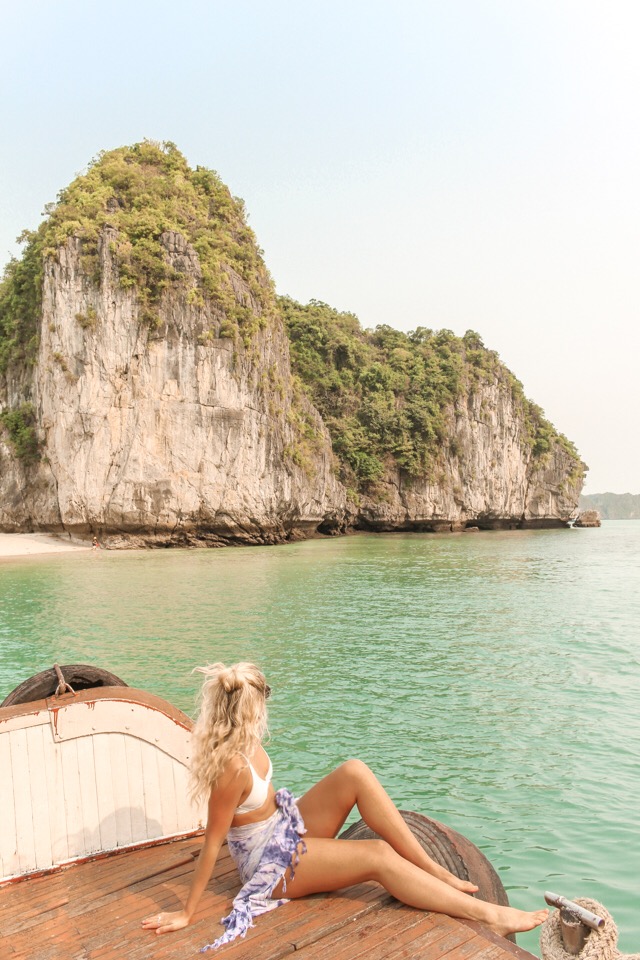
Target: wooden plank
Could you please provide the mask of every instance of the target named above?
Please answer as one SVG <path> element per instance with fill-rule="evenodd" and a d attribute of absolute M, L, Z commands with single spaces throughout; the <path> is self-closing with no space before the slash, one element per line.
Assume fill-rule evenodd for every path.
<path fill-rule="evenodd" d="M 231 960 L 246 960 L 258 957 L 262 960 L 280 960 L 294 953 L 294 947 L 290 937 L 282 936 L 283 922 L 291 931 L 299 923 L 310 906 L 310 901 L 292 901 L 286 905 L 256 919 L 256 926 L 248 932 L 246 939 L 240 938 L 224 947 L 224 956 Z M 196 924 L 186 931 L 182 931 L 185 935 L 181 944 L 174 947 L 169 937 L 161 938 L 159 947 L 153 944 L 153 960 L 173 960 L 178 957 L 185 957 L 187 949 L 197 950 L 212 942 L 225 931 L 219 924 L 220 917 L 229 910 L 227 902 L 226 909 L 222 909 L 217 913 L 200 917 L 200 911 Z M 145 960 L 144 944 L 131 960 Z M 187 935 L 191 928 L 191 935 Z"/>
<path fill-rule="evenodd" d="M 17 956 L 29 960 L 42 960 L 46 957 L 55 957 L 59 960 L 68 960 L 81 954 L 81 947 L 73 929 L 69 927 L 69 923 L 62 907 L 57 915 L 51 916 L 47 922 L 42 922 L 35 933 L 33 929 L 11 934 L 11 942 Z M 61 942 L 65 945 L 63 949 L 58 948 Z"/>
<path fill-rule="evenodd" d="M 49 867 L 53 864 L 50 825 L 48 792 L 42 775 L 45 768 L 45 745 L 43 741 L 43 732 L 47 732 L 48 728 L 41 726 L 35 726 L 26 729 L 27 748 L 33 788 L 30 797 L 32 809 L 33 838 L 35 853 L 36 868 L 41 869 Z M 26 803 L 28 798 L 23 798 Z"/>
<path fill-rule="evenodd" d="M 477 934 L 508 953 L 517 960 L 530 960 L 531 956 L 529 952 L 518 946 L 514 942 L 495 933 L 487 927 L 479 922 L 474 920 L 460 919 L 459 923 L 466 926 L 472 930 Z"/>
<path fill-rule="evenodd" d="M 81 901 L 74 901 L 69 910 L 70 916 L 80 917 L 85 914 L 90 915 L 97 910 L 101 910 L 101 915 L 110 920 L 120 919 L 123 913 L 122 898 L 131 895 L 137 904 L 136 909 L 141 918 L 147 914 L 156 912 L 157 908 L 154 902 L 148 907 L 145 901 L 145 892 L 159 889 L 168 891 L 173 883 L 184 884 L 185 897 L 164 895 L 167 902 L 161 909 L 177 910 L 184 903 L 192 874 L 192 866 L 182 861 L 178 861 L 159 874 L 126 887 L 114 886 L 101 895 Z"/>
<path fill-rule="evenodd" d="M 139 957 L 147 957 L 151 955 L 155 958 L 162 955 L 164 949 L 180 954 L 179 947 L 181 943 L 186 945 L 187 949 L 182 949 L 182 956 L 195 952 L 200 946 L 210 941 L 211 928 L 218 925 L 212 922 L 212 916 L 219 917 L 221 912 L 210 905 L 207 893 L 203 897 L 203 908 L 209 906 L 208 915 L 204 918 L 204 925 L 200 927 L 198 921 L 174 935 L 160 937 L 149 931 L 142 929 L 141 924 L 143 917 L 161 911 L 176 909 L 177 904 L 165 889 L 165 900 L 155 897 L 152 909 L 144 909 L 143 899 L 132 895 L 126 895 L 108 909 L 100 911 L 100 930 L 90 929 L 83 937 L 83 945 L 91 958 L 110 957 L 118 946 L 112 930 L 119 925 L 126 930 L 127 940 L 126 960 L 135 960 Z M 82 931 L 85 918 L 79 918 Z"/>
<path fill-rule="evenodd" d="M 416 927 L 416 936 L 409 942 L 387 953 L 387 960 L 438 960 L 454 951 L 468 940 L 472 939 L 476 935 L 468 928 L 463 926 L 453 919 L 438 913 L 433 927 L 424 930 L 420 927 Z M 447 960 L 454 960 L 454 954 Z"/>
<path fill-rule="evenodd" d="M 118 845 L 114 784 L 121 775 L 121 771 L 112 768 L 108 734 L 97 734 L 92 738 L 95 769 L 95 779 L 99 826 L 100 850 L 114 850 Z"/>
<path fill-rule="evenodd" d="M 145 803 L 141 747 L 141 741 L 125 734 L 124 740 L 126 767 L 123 773 L 127 777 L 129 797 L 131 823 L 132 841 L 136 842 L 148 839 L 147 830 L 147 823 L 145 813 Z"/>
<path fill-rule="evenodd" d="M 190 953 L 212 939 L 212 933 L 217 937 L 222 931 L 219 925 L 219 918 L 228 912 L 232 896 L 218 892 L 218 872 L 202 898 L 194 923 L 185 931 L 170 937 L 156 938 L 147 931 L 142 931 L 140 925 L 143 917 L 163 910 L 178 908 L 185 899 L 191 882 L 192 866 L 187 865 L 181 869 L 181 876 L 159 877 L 155 880 L 136 885 L 135 892 L 115 899 L 100 910 L 101 927 L 106 930 L 115 924 L 125 922 L 127 930 L 140 932 L 142 939 L 134 943 L 127 941 L 127 959 L 132 960 L 139 956 L 148 958 L 150 945 L 154 956 L 162 952 L 165 945 L 169 948 L 172 942 L 180 942 L 183 935 Z M 113 937 L 92 934 L 85 942 L 90 955 L 94 957 L 111 956 L 113 945 Z M 237 891 L 239 884 L 236 873 L 233 892 Z M 192 841 L 188 847 L 192 853 L 194 849 Z M 84 918 L 76 918 L 77 922 L 84 923 Z M 184 952 L 175 955 L 185 956 Z"/>
<path fill-rule="evenodd" d="M 263 960 L 277 960 L 293 951 L 297 953 L 296 940 L 297 931 L 304 925 L 306 942 L 312 942 L 311 925 L 315 928 L 315 939 L 328 930 L 341 931 L 349 921 L 349 914 L 338 914 L 336 919 L 334 911 L 340 908 L 339 898 L 314 897 L 292 901 L 268 914 L 256 918 L 256 925 L 248 932 L 245 940 L 237 940 L 224 948 L 230 960 L 259 956 Z M 356 910 L 361 917 L 379 908 L 379 903 L 355 900 L 351 903 L 357 905 Z M 217 921 L 207 929 L 208 938 L 203 943 L 210 943 L 224 932 Z"/>
<path fill-rule="evenodd" d="M 2 733 L 0 737 L 0 769 L 3 773 L 0 777 L 0 815 L 2 826 L 0 830 L 0 878 L 12 876 L 18 872 L 19 868 L 16 839 L 16 828 L 13 779 L 11 772 L 11 758 L 10 733 Z"/>
<path fill-rule="evenodd" d="M 58 891 L 45 899 L 34 903 L 28 902 L 20 904 L 20 909 L 14 909 L 8 917 L 3 918 L 2 927 L 2 932 L 8 935 L 27 928 L 35 923 L 41 923 L 39 918 L 69 902 L 69 897 L 66 891 Z"/>
<path fill-rule="evenodd" d="M 363 884 L 345 891 L 313 901 L 316 909 L 306 911 L 303 919 L 292 933 L 292 941 L 297 951 L 317 941 L 317 927 L 321 924 L 325 937 L 343 928 L 344 924 L 356 919 L 360 921 L 370 913 L 393 901 L 376 884 Z"/>
<path fill-rule="evenodd" d="M 316 936 L 312 942 L 308 937 L 304 947 L 297 951 L 304 960 L 318 960 L 330 956 L 332 960 L 352 960 L 357 957 L 381 954 L 382 959 L 386 960 L 387 950 L 386 944 L 392 940 L 394 935 L 403 934 L 407 937 L 414 926 L 421 924 L 434 925 L 430 915 L 417 911 L 413 911 L 394 901 L 389 900 L 385 902 L 379 900 L 370 911 L 349 918 L 339 926 L 323 926 L 321 931 L 316 930 Z"/>
<path fill-rule="evenodd" d="M 27 742 L 27 729 L 19 729 L 11 732 L 10 737 L 11 763 L 11 777 L 15 796 L 24 799 L 15 805 L 16 843 L 19 872 L 25 872 L 33 871 L 36 867 L 36 859 L 34 837 L 34 828 L 31 801 L 31 785 L 32 777 L 39 777 L 40 771 L 30 771 Z"/>
<path fill-rule="evenodd" d="M 0 890 L 0 910 L 5 897 L 29 897 L 38 896 L 37 891 L 43 892 L 63 886 L 65 890 L 72 891 L 74 896 L 94 896 L 96 887 L 102 890 L 112 874 L 119 873 L 126 879 L 130 876 L 131 866 L 127 861 L 129 855 L 121 857 L 116 854 L 110 857 L 100 858 L 89 862 L 68 865 L 51 874 L 14 883 Z M 154 850 L 143 850 L 134 852 L 137 856 L 156 853 Z M 156 862 L 153 856 L 149 863 Z M 88 877 L 91 883 L 86 883 Z"/>
<path fill-rule="evenodd" d="M 14 892 L 13 887 L 3 889 L 0 894 L 0 928 L 4 934 L 10 934 L 14 928 L 14 924 L 21 923 L 26 918 L 38 916 L 52 908 L 52 904 L 58 904 L 68 897 L 68 892 L 57 886 L 53 888 L 48 888 L 45 895 L 36 889 L 28 895 L 12 896 Z"/>
<path fill-rule="evenodd" d="M 27 898 L 23 897 L 20 903 L 16 897 L 8 917 L 5 909 L 0 920 L 0 926 L 8 934 L 40 925 L 42 915 L 57 908 L 63 903 L 68 904 L 66 914 L 70 921 L 84 915 L 87 929 L 95 929 L 98 921 L 108 921 L 109 927 L 116 926 L 123 912 L 123 900 L 132 888 L 121 882 L 123 878 L 116 875 L 111 878 L 111 885 L 109 890 L 104 889 L 109 885 L 110 878 L 103 875 L 94 877 L 89 887 L 83 882 L 79 884 L 66 883 L 62 890 L 58 885 L 58 897 L 53 889 L 50 896 L 43 900 L 41 896 Z M 154 876 L 165 880 L 177 874 L 177 870 L 193 863 L 193 859 L 189 853 L 169 866 L 165 865 L 163 872 Z M 137 913 L 142 916 L 143 906 L 137 901 L 136 906 Z M 153 878 L 148 878 L 148 883 L 154 883 Z M 112 908 L 113 917 L 107 915 Z M 3 892 L 11 893 L 11 889 Z"/>
<path fill-rule="evenodd" d="M 426 931 L 431 923 L 435 928 L 437 921 L 432 917 L 419 912 L 408 914 L 406 910 L 402 909 L 395 923 L 384 927 L 381 931 L 382 936 L 378 936 L 373 940 L 363 940 L 364 949 L 356 954 L 371 960 L 386 960 L 391 952 L 397 952 L 414 941 L 418 931 Z"/>
<path fill-rule="evenodd" d="M 49 830 L 51 838 L 51 844 L 52 864 L 59 864 L 69 859 L 69 848 L 65 806 L 64 772 L 60 747 L 54 743 L 51 729 L 48 725 L 43 728 L 44 757 L 43 778 L 46 788 L 49 804 Z"/>
<path fill-rule="evenodd" d="M 30 930 L 35 927 L 39 927 L 44 923 L 50 923 L 53 916 L 60 915 L 65 906 L 69 903 L 69 898 L 64 896 L 36 909 L 26 910 L 21 914 L 20 918 L 16 920 L 12 923 L 11 928 L 6 931 L 7 936 L 16 934 L 20 932 Z"/>
<path fill-rule="evenodd" d="M 101 950 L 108 952 L 114 941 L 113 931 L 124 926 L 128 940 L 134 931 L 141 931 L 141 922 L 143 917 L 167 909 L 174 910 L 184 901 L 184 897 L 177 898 L 170 892 L 175 880 L 167 877 L 144 890 L 135 892 L 128 890 L 119 892 L 116 896 L 105 898 L 95 905 L 95 911 L 85 909 L 82 913 L 74 917 L 74 922 L 81 933 L 84 947 L 94 953 L 99 954 Z M 206 892 L 202 902 L 202 907 L 205 911 L 208 905 L 214 916 L 221 915 L 215 907 L 209 905 L 216 899 Z M 190 872 L 183 879 L 183 891 L 185 895 L 190 882 Z M 93 922 L 97 912 L 99 916 L 99 924 Z M 153 891 L 151 897 L 144 894 Z M 145 936 L 149 937 L 149 932 L 145 930 Z"/>
<path fill-rule="evenodd" d="M 143 697 L 143 704 L 130 699 L 80 695 L 37 707 L 0 708 L 0 739 L 4 770 L 12 770 L 11 776 L 4 776 L 0 794 L 0 815 L 3 825 L 0 847 L 0 880 L 43 869 L 99 851 L 108 850 L 196 829 L 203 822 L 203 809 L 192 809 L 186 798 L 186 769 L 183 762 L 190 749 L 189 719 L 155 698 Z"/>
<path fill-rule="evenodd" d="M 160 803 L 163 835 L 170 835 L 176 833 L 180 828 L 175 788 L 174 771 L 175 762 L 163 750 L 157 750 L 156 755 L 158 778 L 158 788 Z"/>
<path fill-rule="evenodd" d="M 141 741 L 140 747 L 143 776 L 146 825 L 146 833 L 149 840 L 165 835 L 162 819 L 161 787 L 159 777 L 157 757 L 159 752 L 156 746 Z"/>
<path fill-rule="evenodd" d="M 386 960 L 394 946 L 397 950 L 415 937 L 415 930 L 418 925 L 422 930 L 427 921 L 423 915 L 409 915 L 405 909 L 393 910 L 389 906 L 370 915 L 365 923 L 349 924 L 336 942 L 332 942 L 329 951 L 327 942 L 324 938 L 318 942 L 319 955 L 331 956 L 331 960 L 356 960 L 361 957 L 365 957 L 369 960 Z"/>
<path fill-rule="evenodd" d="M 133 836 L 130 808 L 129 780 L 126 774 L 126 761 L 125 738 L 124 734 L 111 734 L 108 739 L 111 767 L 115 774 L 113 778 L 114 813 L 118 846 L 125 846 L 133 842 Z"/>
<path fill-rule="evenodd" d="M 80 783 L 80 771 L 78 763 L 77 741 L 71 741 L 58 745 L 59 762 L 63 772 L 64 807 L 66 832 L 69 857 L 80 856 L 84 855 L 84 830 L 82 824 L 82 801 Z"/>
<path fill-rule="evenodd" d="M 78 767 L 82 813 L 83 849 L 84 856 L 101 850 L 101 842 L 100 821 L 97 792 L 96 775 L 96 766 L 94 754 L 92 737 L 78 738 L 77 745 Z"/>
<path fill-rule="evenodd" d="M 505 952 L 504 947 L 492 943 L 482 936 L 475 936 L 458 947 L 455 952 L 455 960 L 507 960 L 508 956 Z M 448 960 L 452 960 L 451 956 Z"/>
<path fill-rule="evenodd" d="M 188 773 L 187 768 L 174 762 L 173 766 L 174 788 L 174 794 L 176 801 L 178 823 L 186 825 L 180 829 L 195 829 L 206 827 L 206 806 L 202 804 L 199 810 L 193 807 L 188 798 Z"/>
<path fill-rule="evenodd" d="M 0 921 L 7 910 L 11 910 L 14 904 L 36 900 L 40 897 L 44 899 L 51 896 L 52 891 L 56 890 L 59 882 L 57 873 L 38 877 L 29 877 L 4 884 L 0 888 Z M 43 880 L 47 881 L 43 887 L 42 883 Z"/>

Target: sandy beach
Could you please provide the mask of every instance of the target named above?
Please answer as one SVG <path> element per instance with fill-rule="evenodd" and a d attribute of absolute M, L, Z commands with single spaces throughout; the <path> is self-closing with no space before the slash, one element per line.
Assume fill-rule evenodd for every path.
<path fill-rule="evenodd" d="M 45 533 L 13 534 L 0 533 L 0 559 L 28 557 L 34 555 L 90 550 L 92 546 L 79 544 L 52 534 Z"/>

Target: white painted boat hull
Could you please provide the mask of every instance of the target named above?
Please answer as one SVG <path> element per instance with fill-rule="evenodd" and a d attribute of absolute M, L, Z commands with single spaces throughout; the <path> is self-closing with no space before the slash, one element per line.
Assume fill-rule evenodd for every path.
<path fill-rule="evenodd" d="M 189 760 L 191 720 L 168 703 L 149 694 L 128 687 L 102 688 L 0 709 L 0 883 L 104 853 L 195 833 L 203 828 L 207 810 L 192 808 L 187 799 L 187 768 Z"/>

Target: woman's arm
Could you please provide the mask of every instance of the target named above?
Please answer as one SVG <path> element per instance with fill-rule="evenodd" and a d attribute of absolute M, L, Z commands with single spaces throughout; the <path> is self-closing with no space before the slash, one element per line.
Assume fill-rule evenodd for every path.
<path fill-rule="evenodd" d="M 240 762 L 232 761 L 219 782 L 211 791 L 208 806 L 208 814 L 204 840 L 196 865 L 185 907 L 180 911 L 164 912 L 145 918 L 142 922 L 143 927 L 161 934 L 179 930 L 190 923 L 211 876 L 221 848 L 243 794 L 247 794 L 248 769 Z"/>

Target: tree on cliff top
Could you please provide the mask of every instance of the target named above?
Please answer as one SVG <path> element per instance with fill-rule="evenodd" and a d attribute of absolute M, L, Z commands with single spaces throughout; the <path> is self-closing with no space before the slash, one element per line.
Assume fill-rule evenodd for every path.
<path fill-rule="evenodd" d="M 104 227 L 113 227 L 118 232 L 110 247 L 117 260 L 120 286 L 134 288 L 145 320 L 153 324 L 162 292 L 171 284 L 184 279 L 168 263 L 161 236 L 170 230 L 180 233 L 196 249 L 202 269 L 202 290 L 193 290 L 192 297 L 207 297 L 223 318 L 222 334 L 230 337 L 239 332 L 246 340 L 275 310 L 273 285 L 251 229 L 247 225 L 243 202 L 233 196 L 215 172 L 202 167 L 191 168 L 174 143 L 143 142 L 99 154 L 86 171 L 60 192 L 57 202 L 47 206 L 43 223 L 34 231 L 25 231 L 20 240 L 26 245 L 22 258 L 10 261 L 0 288 L 0 365 L 5 367 L 9 360 L 32 359 L 37 348 L 44 261 L 56 257 L 59 249 L 71 236 L 81 239 L 84 265 L 89 276 L 99 282 L 98 244 Z M 249 287 L 254 304 L 240 302 L 234 292 L 231 274 L 236 273 Z"/>

